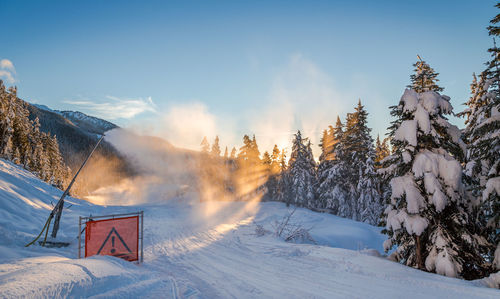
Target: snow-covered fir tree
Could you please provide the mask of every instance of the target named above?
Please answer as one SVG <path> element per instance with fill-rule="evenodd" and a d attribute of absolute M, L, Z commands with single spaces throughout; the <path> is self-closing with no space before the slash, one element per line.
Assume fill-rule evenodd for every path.
<path fill-rule="evenodd" d="M 381 193 L 380 178 L 376 171 L 374 159 L 375 153 L 373 149 L 371 149 L 367 156 L 365 163 L 361 168 L 361 171 L 357 188 L 360 217 L 361 221 L 374 225 L 378 225 L 384 207 Z"/>
<path fill-rule="evenodd" d="M 267 179 L 266 184 L 265 182 L 266 188 L 266 193 L 264 196 L 264 200 L 272 200 L 279 201 L 279 190 L 280 168 L 280 160 L 279 162 L 280 151 L 277 145 L 274 145 L 272 153 L 269 157 L 269 167 Z M 265 155 L 264 155 L 263 161 L 265 165 L 267 159 Z"/>
<path fill-rule="evenodd" d="M 4 86 L 2 81 L 0 81 L 0 90 L 2 99 L 0 107 L 1 116 L 2 116 L 0 124 L 1 125 L 0 138 L 0 147 L 1 151 L 0 154 L 4 157 L 9 158 L 12 148 L 11 137 L 12 139 L 14 121 L 15 117 L 15 98 L 18 91 L 14 88 L 10 88 L 8 92 L 6 91 L 6 87 Z"/>
<path fill-rule="evenodd" d="M 315 199 L 314 187 L 316 183 L 316 164 L 313 157 L 311 146 L 308 138 L 303 138 L 299 130 L 294 136 L 294 139 L 292 143 L 292 150 L 289 163 L 288 176 L 288 185 L 287 187 L 289 196 L 286 201 L 289 203 L 304 207 L 315 207 L 314 199 Z"/>
<path fill-rule="evenodd" d="M 346 190 L 349 197 L 348 202 L 350 209 L 350 215 L 345 216 L 357 220 L 369 219 L 367 215 L 376 214 L 381 208 L 380 197 L 377 197 L 378 191 L 378 187 L 377 176 L 371 173 L 374 167 L 374 149 L 373 140 L 370 134 L 371 130 L 367 125 L 367 118 L 368 114 L 362 105 L 360 100 L 354 112 L 347 115 L 346 125 L 342 140 L 343 140 L 344 156 L 347 168 L 343 175 L 346 182 Z"/>
<path fill-rule="evenodd" d="M 487 50 L 491 53 L 491 60 L 486 63 L 487 67 L 480 75 L 478 80 L 474 74 L 471 86 L 471 96 L 467 104 L 467 109 L 460 114 L 467 117 L 464 132 L 464 139 L 467 145 L 467 161 L 465 173 L 473 193 L 479 200 L 479 219 L 485 226 L 485 235 L 493 245 L 489 255 L 495 270 L 500 270 L 500 226 L 500 76 L 500 50 L 495 46 Z M 500 36 L 500 27 L 496 24 L 500 23 L 500 13 L 492 21 L 488 28 L 490 36 Z M 495 6 L 500 9 L 500 3 Z"/>
<path fill-rule="evenodd" d="M 291 191 L 289 187 L 289 175 L 288 166 L 286 161 L 286 157 L 287 158 L 285 149 L 282 149 L 279 156 L 279 164 L 280 168 L 279 175 L 277 192 L 277 200 L 286 203 L 287 207 L 290 205 L 289 196 Z"/>
<path fill-rule="evenodd" d="M 343 124 L 337 115 L 336 125 L 330 129 L 324 136 L 322 142 L 322 153 L 320 157 L 320 163 L 318 169 L 318 183 L 316 188 L 318 204 L 323 208 L 329 209 L 332 213 L 345 217 L 350 215 L 350 211 L 347 200 L 347 192 L 345 188 L 345 179 L 342 177 L 347 169 L 344 159 L 343 140 Z"/>
<path fill-rule="evenodd" d="M 391 154 L 389 142 L 389 138 L 385 138 L 381 143 L 379 135 L 377 137 L 375 149 L 375 167 L 377 170 L 381 168 L 384 163 L 385 159 L 389 157 Z M 389 182 L 387 178 L 377 173 L 378 185 L 378 189 L 381 199 L 382 210 L 385 206 L 385 200 L 390 194 L 391 190 Z M 380 213 L 377 221 L 378 225 L 382 219 Z"/>
<path fill-rule="evenodd" d="M 391 191 L 384 214 L 385 231 L 389 237 L 384 244 L 384 248 L 388 250 L 396 245 L 395 259 L 409 266 L 452 277 L 463 277 L 467 279 L 481 277 L 484 273 L 482 253 L 486 251 L 485 239 L 477 234 L 478 229 L 469 216 L 468 203 L 462 182 L 462 173 L 461 160 L 464 155 L 464 145 L 460 138 L 460 130 L 448 122 L 444 115 L 452 114 L 452 107 L 447 96 L 443 96 L 434 90 L 438 87 L 424 85 L 418 90 L 432 90 L 420 93 L 408 88 L 404 93 L 398 106 L 391 106 L 391 115 L 397 119 L 389 126 L 393 154 L 384 160 L 384 168 L 379 171 L 390 179 Z"/>

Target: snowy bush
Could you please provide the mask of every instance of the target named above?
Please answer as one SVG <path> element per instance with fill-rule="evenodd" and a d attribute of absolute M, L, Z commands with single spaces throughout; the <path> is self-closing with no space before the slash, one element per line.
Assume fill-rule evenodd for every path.
<path fill-rule="evenodd" d="M 288 242 L 305 243 L 311 243 L 316 244 L 316 242 L 309 233 L 312 228 L 306 228 L 300 223 L 295 222 L 292 218 L 296 210 L 296 207 L 282 217 L 279 221 L 275 221 L 273 225 L 275 237 L 276 236 Z"/>
<path fill-rule="evenodd" d="M 253 222 L 255 226 L 255 235 L 259 237 L 265 236 L 267 234 L 271 232 L 267 230 L 266 230 L 262 224 L 259 224 L 254 221 Z"/>

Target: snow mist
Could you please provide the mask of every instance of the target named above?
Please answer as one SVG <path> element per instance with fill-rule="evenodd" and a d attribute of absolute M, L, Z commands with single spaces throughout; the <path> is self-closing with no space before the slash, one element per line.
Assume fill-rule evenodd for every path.
<path fill-rule="evenodd" d="M 220 202 L 245 201 L 239 216 L 249 216 L 254 210 L 262 195 L 261 187 L 266 179 L 266 171 L 260 166 L 250 165 L 249 162 L 237 170 L 231 171 L 231 166 L 226 163 L 234 163 L 219 157 L 215 158 L 203 153 L 177 148 L 160 138 L 139 135 L 124 129 L 115 129 L 107 133 L 105 140 L 113 145 L 129 162 L 137 174 L 131 177 L 121 179 L 118 183 L 95 190 L 86 199 L 96 204 L 107 205 L 159 204 L 167 200 L 173 199 L 204 202 L 202 216 L 209 218 L 214 216 L 225 205 Z M 211 205 L 211 201 L 218 204 Z"/>

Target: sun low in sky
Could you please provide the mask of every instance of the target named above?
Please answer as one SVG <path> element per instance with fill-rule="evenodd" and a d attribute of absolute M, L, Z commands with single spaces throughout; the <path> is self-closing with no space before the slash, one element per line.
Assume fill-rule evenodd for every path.
<path fill-rule="evenodd" d="M 262 149 L 270 150 L 275 143 L 284 147 L 290 142 L 292 134 L 299 128 L 317 146 L 323 129 L 354 109 L 359 98 L 366 107 L 374 136 L 385 133 L 390 120 L 388 106 L 396 104 L 409 80 L 418 53 L 438 72 L 440 81 L 457 112 L 463 110 L 462 104 L 467 100 L 473 72 L 480 72 L 488 58 L 487 48 L 493 44 L 485 28 L 496 12 L 493 7 L 496 1 L 464 1 L 120 1 L 0 1 L 0 24 L 3 31 L 0 46 L 0 77 L 9 85 L 17 85 L 21 99 L 60 110 L 77 110 L 112 121 L 122 126 L 163 137 L 178 146 L 197 149 L 203 136 L 211 140 L 219 134 L 223 146 L 239 146 L 243 134 L 255 134 Z M 462 127 L 463 120 L 453 120 Z"/>

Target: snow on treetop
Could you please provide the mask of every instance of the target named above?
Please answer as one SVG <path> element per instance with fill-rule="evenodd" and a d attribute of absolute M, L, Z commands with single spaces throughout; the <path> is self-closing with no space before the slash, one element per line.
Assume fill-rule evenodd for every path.
<path fill-rule="evenodd" d="M 407 111 L 412 112 L 416 110 L 418 105 L 422 105 L 422 107 L 426 109 L 429 114 L 433 115 L 440 112 L 444 114 L 450 114 L 453 108 L 449 101 L 451 101 L 449 97 L 445 95 L 441 95 L 434 91 L 430 91 L 419 93 L 411 89 L 406 89 L 401 99 L 403 106 L 403 111 Z"/>
<path fill-rule="evenodd" d="M 404 120 L 396 131 L 394 136 L 395 140 L 406 141 L 412 146 L 416 146 L 417 142 L 417 125 L 424 134 L 435 134 L 431 127 L 431 116 L 435 116 L 438 114 L 451 114 L 453 108 L 449 101 L 450 99 L 448 96 L 442 95 L 434 91 L 418 93 L 411 89 L 406 89 L 401 99 L 400 106 L 401 104 L 404 112 L 410 112 L 414 114 L 414 120 Z M 444 122 L 448 131 L 456 143 L 458 141 L 460 132 L 457 128 Z M 438 116 L 438 123 L 442 124 L 443 122 L 439 122 L 440 117 Z"/>
<path fill-rule="evenodd" d="M 432 115 L 437 114 L 440 112 L 444 114 L 450 114 L 453 108 L 449 101 L 451 99 L 447 96 L 443 96 L 438 93 L 434 91 L 424 92 L 419 94 L 419 103 Z"/>

